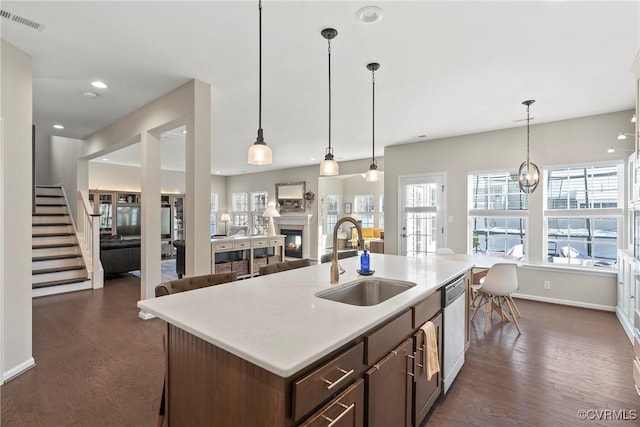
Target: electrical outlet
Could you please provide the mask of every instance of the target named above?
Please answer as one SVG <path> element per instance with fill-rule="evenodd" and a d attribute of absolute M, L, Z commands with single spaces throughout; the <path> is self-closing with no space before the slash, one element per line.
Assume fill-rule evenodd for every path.
<path fill-rule="evenodd" d="M 550 281 L 546 280 L 543 283 L 544 288 L 545 290 L 549 290 L 551 289 L 551 285 Z"/>

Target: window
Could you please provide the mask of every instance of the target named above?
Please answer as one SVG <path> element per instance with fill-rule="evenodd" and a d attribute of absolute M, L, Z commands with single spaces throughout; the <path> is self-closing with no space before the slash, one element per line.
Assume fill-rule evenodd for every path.
<path fill-rule="evenodd" d="M 545 208 L 544 212 L 547 255 L 547 261 L 551 263 L 614 268 L 618 245 L 617 237 L 621 232 L 623 213 L 623 188 L 622 182 L 623 164 L 595 164 L 545 169 Z"/>
<path fill-rule="evenodd" d="M 507 255 L 523 259 L 526 246 L 526 222 L 528 214 L 528 197 L 518 187 L 515 175 L 510 172 L 495 172 L 493 173 L 482 173 L 468 176 L 469 201 L 470 247 L 473 253 L 478 253 L 490 255 Z"/>
<path fill-rule="evenodd" d="M 219 210 L 218 203 L 218 193 L 211 193 L 210 217 L 210 234 L 213 235 L 217 234 L 217 215 Z"/>
<path fill-rule="evenodd" d="M 268 218 L 261 217 L 267 206 L 268 198 L 268 193 L 263 191 L 261 192 L 252 192 L 250 200 L 251 226 L 251 233 L 256 235 L 259 234 L 263 234 L 263 231 L 266 231 L 268 224 Z"/>
<path fill-rule="evenodd" d="M 334 231 L 335 226 L 339 218 L 340 199 L 340 195 L 327 195 L 325 201 L 326 199 L 326 207 L 325 226 L 326 234 L 331 235 Z"/>
<path fill-rule="evenodd" d="M 233 225 L 238 226 L 249 226 L 249 216 L 248 197 L 248 193 L 243 192 L 241 193 L 232 193 L 232 217 Z"/>
<path fill-rule="evenodd" d="M 354 195 L 354 201 L 353 212 L 361 223 L 361 227 L 374 228 L 374 197 L 371 193 L 367 195 Z"/>

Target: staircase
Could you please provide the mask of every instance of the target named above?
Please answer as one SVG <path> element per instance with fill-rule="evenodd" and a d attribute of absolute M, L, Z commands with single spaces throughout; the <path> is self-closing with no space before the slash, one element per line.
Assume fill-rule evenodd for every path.
<path fill-rule="evenodd" d="M 74 226 L 63 190 L 61 186 L 36 186 L 36 211 L 32 217 L 32 293 L 34 297 L 91 288 L 91 284 L 76 234 Z"/>

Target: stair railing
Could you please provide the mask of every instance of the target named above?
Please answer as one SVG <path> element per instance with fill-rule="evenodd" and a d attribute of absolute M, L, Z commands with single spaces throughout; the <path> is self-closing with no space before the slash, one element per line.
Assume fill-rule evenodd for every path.
<path fill-rule="evenodd" d="M 80 245 L 91 280 L 93 289 L 102 288 L 104 284 L 104 271 L 101 263 L 100 258 L 99 201 L 94 199 L 94 204 L 95 208 L 92 208 L 88 198 L 88 192 L 84 191 L 78 191 L 77 200 L 78 217 L 77 234 Z"/>

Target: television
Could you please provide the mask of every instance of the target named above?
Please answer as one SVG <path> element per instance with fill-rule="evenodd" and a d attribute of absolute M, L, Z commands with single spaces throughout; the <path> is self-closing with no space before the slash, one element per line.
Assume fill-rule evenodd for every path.
<path fill-rule="evenodd" d="M 136 204 L 120 204 L 116 206 L 116 227 L 117 233 L 123 236 L 141 236 L 141 206 Z"/>

